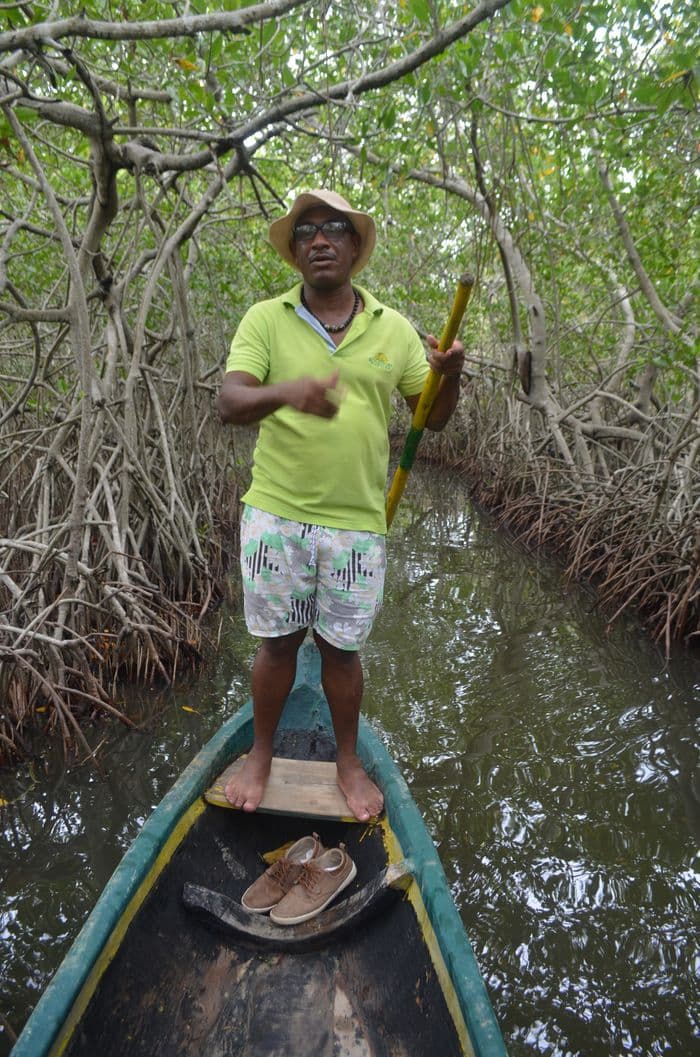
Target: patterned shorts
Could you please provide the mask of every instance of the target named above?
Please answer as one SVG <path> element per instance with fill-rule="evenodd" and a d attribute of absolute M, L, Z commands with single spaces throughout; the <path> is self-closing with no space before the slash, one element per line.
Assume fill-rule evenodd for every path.
<path fill-rule="evenodd" d="M 330 644 L 344 650 L 357 650 L 368 638 L 374 620 L 381 606 L 386 565 L 384 536 L 376 533 L 331 528 L 288 520 L 244 505 L 241 527 L 241 565 L 244 594 L 244 610 L 247 627 L 252 635 L 264 638 L 280 637 L 305 627 L 312 627 Z"/>

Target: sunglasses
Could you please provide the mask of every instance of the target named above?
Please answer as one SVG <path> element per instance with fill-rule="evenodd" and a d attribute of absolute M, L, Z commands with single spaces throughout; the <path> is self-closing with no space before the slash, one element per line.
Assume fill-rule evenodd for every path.
<path fill-rule="evenodd" d="M 318 224 L 307 222 L 301 223 L 295 226 L 293 230 L 293 236 L 296 241 L 302 242 L 311 241 L 319 230 L 327 238 L 334 241 L 339 241 L 347 233 L 354 233 L 354 229 L 349 221 L 341 219 L 331 219 Z"/>

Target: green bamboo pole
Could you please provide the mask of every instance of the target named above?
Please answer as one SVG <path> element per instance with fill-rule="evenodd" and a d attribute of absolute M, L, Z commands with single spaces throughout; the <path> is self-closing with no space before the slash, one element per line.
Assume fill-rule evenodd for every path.
<path fill-rule="evenodd" d="M 390 527 L 397 507 L 403 493 L 408 476 L 413 465 L 424 428 L 444 378 L 431 368 L 427 377 L 412 419 L 411 427 L 405 441 L 403 450 L 387 496 L 386 507 L 387 530 Z M 466 273 L 459 278 L 451 311 L 438 343 L 439 351 L 445 351 L 450 348 L 454 341 L 468 303 L 475 281 L 474 277 Z"/>

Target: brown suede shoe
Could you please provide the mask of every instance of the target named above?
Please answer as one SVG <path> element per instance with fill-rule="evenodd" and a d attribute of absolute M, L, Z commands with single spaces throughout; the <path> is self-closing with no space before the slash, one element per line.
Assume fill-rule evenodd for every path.
<path fill-rule="evenodd" d="M 316 833 L 299 839 L 242 894 L 241 903 L 245 909 L 252 913 L 266 913 L 278 904 L 295 883 L 306 863 L 321 855 L 325 850 Z"/>
<path fill-rule="evenodd" d="M 280 925 L 291 925 L 300 923 L 312 918 L 325 909 L 342 890 L 350 884 L 357 874 L 357 868 L 346 852 L 344 844 L 340 844 L 339 848 L 329 849 L 303 866 L 296 883 L 271 912 L 271 920 Z"/>

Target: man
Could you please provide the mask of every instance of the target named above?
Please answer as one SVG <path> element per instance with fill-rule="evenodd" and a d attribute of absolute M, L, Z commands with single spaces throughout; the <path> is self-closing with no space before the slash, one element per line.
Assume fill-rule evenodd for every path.
<path fill-rule="evenodd" d="M 241 772 L 227 783 L 226 796 L 234 806 L 253 812 L 262 800 L 270 769 L 274 732 L 295 676 L 297 652 L 310 626 L 321 655 L 322 683 L 331 711 L 337 747 L 337 781 L 354 816 L 363 822 L 382 812 L 383 795 L 366 773 L 355 750 L 364 677 L 357 649 L 366 641 L 382 599 L 385 565 L 384 493 L 389 455 L 388 427 L 391 392 L 396 387 L 414 411 L 429 367 L 420 340 L 409 323 L 351 280 L 369 260 L 376 238 L 374 221 L 335 192 L 319 190 L 299 195 L 287 215 L 270 225 L 270 241 L 283 258 L 300 272 L 303 280 L 282 296 L 254 305 L 243 317 L 233 341 L 217 405 L 223 423 L 261 423 L 241 526 L 241 554 L 246 622 L 250 633 L 262 639 L 253 666 L 254 743 Z M 459 341 L 443 354 L 429 335 L 430 365 L 445 377 L 426 426 L 442 430 L 457 404 L 464 351 Z"/>

